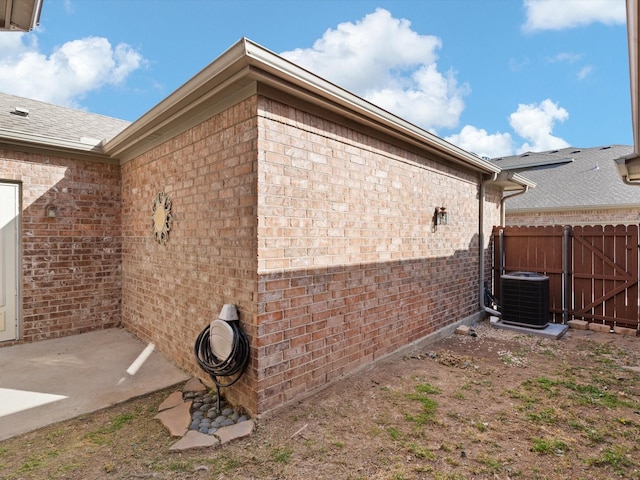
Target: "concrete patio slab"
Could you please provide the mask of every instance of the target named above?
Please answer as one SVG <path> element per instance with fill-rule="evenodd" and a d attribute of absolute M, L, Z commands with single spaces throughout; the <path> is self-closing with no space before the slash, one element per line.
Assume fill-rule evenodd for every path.
<path fill-rule="evenodd" d="M 491 317 L 491 326 L 495 328 L 504 329 L 522 333 L 535 335 L 553 339 L 558 339 L 565 334 L 569 327 L 568 325 L 558 324 L 550 324 L 546 327 L 541 329 L 531 328 L 515 325 L 505 323 L 495 317 Z"/>
<path fill-rule="evenodd" d="M 169 387 L 188 380 L 189 376 L 147 345 L 123 329 L 116 328 L 32 343 L 0 348 L 0 440 L 32 431 L 47 425 L 79 416 L 143 395 Z"/>

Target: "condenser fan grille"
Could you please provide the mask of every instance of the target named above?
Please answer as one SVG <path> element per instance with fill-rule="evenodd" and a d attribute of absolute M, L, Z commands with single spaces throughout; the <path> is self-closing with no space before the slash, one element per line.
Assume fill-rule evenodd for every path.
<path fill-rule="evenodd" d="M 536 328 L 545 328 L 549 322 L 549 278 L 541 274 L 530 272 L 515 272 L 501 276 L 501 293 L 502 319 L 504 323 Z"/>

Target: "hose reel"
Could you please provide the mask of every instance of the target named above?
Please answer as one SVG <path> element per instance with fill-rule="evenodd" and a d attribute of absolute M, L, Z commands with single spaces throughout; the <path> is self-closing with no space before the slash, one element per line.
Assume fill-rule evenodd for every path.
<path fill-rule="evenodd" d="M 235 305 L 225 304 L 222 309 L 218 319 L 214 320 L 200 332 L 194 346 L 195 357 L 201 369 L 209 375 L 216 387 L 217 395 L 217 413 L 220 414 L 220 388 L 230 387 L 240 379 L 249 360 L 249 343 L 245 333 L 240 328 L 237 311 Z M 226 381 L 220 380 L 220 377 L 225 378 L 235 377 Z"/>

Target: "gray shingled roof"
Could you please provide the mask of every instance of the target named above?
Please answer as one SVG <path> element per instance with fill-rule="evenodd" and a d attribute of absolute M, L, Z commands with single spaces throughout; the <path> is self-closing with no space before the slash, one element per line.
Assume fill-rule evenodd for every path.
<path fill-rule="evenodd" d="M 66 142 L 96 144 L 96 140 L 103 140 L 112 138 L 128 126 L 130 122 L 60 106 L 21 97 L 0 93 L 0 139 L 10 137 L 23 136 L 38 139 L 45 144 L 50 140 L 58 140 L 52 143 Z M 23 116 L 16 114 L 16 108 L 28 110 L 28 116 Z"/>
<path fill-rule="evenodd" d="M 557 166 L 521 171 L 522 175 L 536 182 L 537 186 L 523 195 L 517 196 L 506 202 L 506 211 L 579 208 L 577 207 L 604 208 L 614 206 L 640 206 L 640 187 L 623 184 L 613 159 L 632 153 L 633 146 L 615 145 L 605 147 L 587 148 L 576 148 L 572 147 L 551 151 L 535 153 L 529 152 L 521 155 L 491 159 L 494 163 L 503 169 L 557 160 L 572 159 L 572 162 Z"/>

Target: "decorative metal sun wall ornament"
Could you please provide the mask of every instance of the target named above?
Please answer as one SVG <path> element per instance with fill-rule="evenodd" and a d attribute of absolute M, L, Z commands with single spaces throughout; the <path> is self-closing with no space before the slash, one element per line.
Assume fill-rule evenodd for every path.
<path fill-rule="evenodd" d="M 172 215 L 171 211 L 172 207 L 171 200 L 168 195 L 160 191 L 154 200 L 153 205 L 153 213 L 151 217 L 152 223 L 152 230 L 154 239 L 160 244 L 166 244 L 171 226 L 170 225 Z"/>

